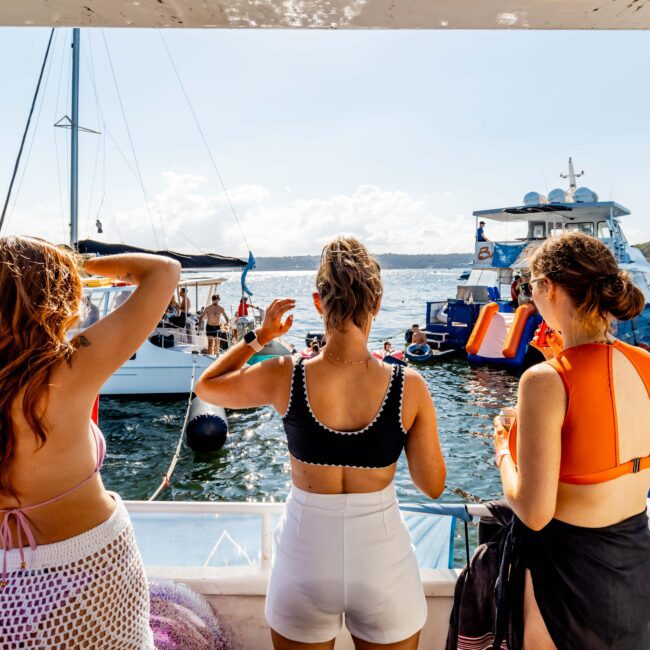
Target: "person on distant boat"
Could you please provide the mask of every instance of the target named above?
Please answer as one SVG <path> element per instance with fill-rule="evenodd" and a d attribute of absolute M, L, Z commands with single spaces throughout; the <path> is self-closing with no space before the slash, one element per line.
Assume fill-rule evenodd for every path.
<path fill-rule="evenodd" d="M 533 298 L 532 287 L 532 283 L 530 282 L 530 278 L 526 278 L 526 281 L 522 280 L 519 285 L 518 304 L 519 306 L 534 302 Z"/>
<path fill-rule="evenodd" d="M 418 324 L 413 324 L 411 330 L 412 330 L 411 343 L 412 344 L 422 345 L 427 344 L 427 340 L 426 333 L 421 330 L 420 329 Z"/>
<path fill-rule="evenodd" d="M 385 341 L 383 346 L 382 355 L 384 357 L 392 355 L 394 351 L 390 342 L 391 341 Z"/>
<path fill-rule="evenodd" d="M 522 284 L 521 275 L 515 275 L 511 284 L 511 305 L 515 308 L 519 306 L 519 298 L 521 291 L 521 282 Z"/>
<path fill-rule="evenodd" d="M 613 338 L 610 327 L 613 319 L 628 321 L 644 310 L 645 297 L 602 242 L 577 231 L 544 241 L 530 261 L 532 297 L 549 328 L 561 334 L 563 349 L 554 355 L 553 348 L 542 348 L 548 360 L 527 370 L 521 378 L 515 420 L 509 433 L 495 420 L 495 447 L 506 499 L 516 515 L 512 525 L 514 547 L 502 561 L 510 576 L 503 575 L 499 593 L 504 594 L 515 612 L 518 584 L 523 591 L 523 648 L 571 648 L 643 650 L 650 648 L 650 536 L 646 504 L 650 480 L 650 353 Z M 504 598 L 498 602 L 497 618 L 509 610 Z M 510 620 L 516 630 L 520 619 L 514 614 Z"/>
<path fill-rule="evenodd" d="M 166 312 L 166 316 L 169 318 L 178 316 L 179 305 L 174 295 L 173 295 L 167 307 Z"/>
<path fill-rule="evenodd" d="M 206 328 L 206 335 L 208 339 L 208 354 L 217 354 L 217 342 L 221 350 L 226 349 L 228 344 L 225 334 L 221 329 L 221 319 L 223 318 L 228 325 L 229 320 L 224 308 L 219 303 L 220 299 L 220 295 L 213 295 L 211 301 L 211 305 L 207 306 L 200 316 L 198 323 L 198 328 L 200 332 L 203 321 L 207 319 Z"/>
<path fill-rule="evenodd" d="M 84 296 L 83 303 L 83 312 L 84 318 L 83 322 L 80 327 L 84 329 L 92 325 L 99 320 L 99 308 L 92 301 L 89 296 Z"/>
<path fill-rule="evenodd" d="M 90 416 L 97 396 L 105 381 L 131 357 L 159 323 L 180 276 L 180 265 L 167 257 L 148 255 L 119 255 L 87 259 L 84 267 L 91 273 L 138 285 L 124 305 L 70 340 L 69 333 L 77 321 L 83 295 L 79 269 L 71 253 L 39 239 L 24 237 L 1 237 L 0 246 L 0 330 L 2 334 L 0 361 L 0 631 L 2 648 L 127 648 L 153 650 L 154 644 L 149 622 L 149 596 L 147 580 L 127 510 L 118 495 L 105 489 L 99 476 L 105 453 L 105 440 Z"/>
<path fill-rule="evenodd" d="M 184 322 L 179 326 L 184 327 L 187 321 L 187 317 L 189 316 L 191 308 L 191 302 L 186 289 L 187 288 L 181 287 L 179 291 L 179 318 Z"/>
<path fill-rule="evenodd" d="M 248 304 L 248 296 L 242 296 L 239 303 L 236 314 L 237 317 L 247 317 L 249 314 L 249 308 L 253 306 Z"/>
<path fill-rule="evenodd" d="M 485 236 L 484 229 L 485 225 L 486 225 L 484 221 L 480 221 L 476 233 L 476 241 L 479 242 L 486 242 L 490 240 Z"/>
<path fill-rule="evenodd" d="M 276 650 L 331 650 L 344 620 L 358 649 L 371 650 L 388 646 L 395 650 L 415 650 L 428 612 L 411 539 L 398 509 L 393 482 L 397 461 L 405 447 L 412 481 L 429 497 L 438 498 L 445 485 L 445 465 L 438 439 L 435 410 L 426 384 L 417 371 L 385 363 L 369 354 L 368 341 L 372 320 L 381 307 L 382 287 L 379 266 L 357 239 L 340 237 L 324 247 L 312 300 L 325 323 L 327 346 L 317 358 L 295 362 L 289 355 L 250 366 L 246 364 L 257 349 L 291 329 L 293 315 L 284 316 L 296 306 L 293 298 L 272 301 L 261 326 L 217 359 L 203 374 L 195 389 L 201 399 L 230 408 L 247 408 L 271 404 L 282 416 L 290 453 L 292 484 L 283 515 L 275 534 L 276 552 L 267 593 L 266 614 Z"/>

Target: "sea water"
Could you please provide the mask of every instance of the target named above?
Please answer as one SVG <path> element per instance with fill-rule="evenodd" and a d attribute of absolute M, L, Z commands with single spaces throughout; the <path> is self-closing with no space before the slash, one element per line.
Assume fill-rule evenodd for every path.
<path fill-rule="evenodd" d="M 501 408 L 515 404 L 518 377 L 504 370 L 469 366 L 463 358 L 418 368 L 427 382 L 437 410 L 439 435 L 447 466 L 446 489 L 441 499 L 445 501 L 480 501 L 501 496 L 500 478 L 493 460 L 492 421 Z M 171 479 L 171 488 L 164 491 L 159 499 L 190 500 L 277 501 L 285 499 L 290 486 L 289 457 L 281 419 L 271 407 L 229 412 L 230 433 L 223 451 L 209 455 L 197 455 L 185 447 Z M 101 473 L 107 488 L 118 492 L 126 499 L 147 499 L 156 489 L 169 465 L 182 427 L 188 400 L 184 398 L 154 401 L 102 397 L 100 408 L 100 424 L 107 438 L 107 457 Z M 380 349 L 384 340 L 392 340 L 394 347 L 403 347 L 405 330 L 414 323 L 425 324 L 426 301 L 454 297 L 460 269 L 444 270 L 389 270 L 383 272 L 384 292 L 381 310 L 372 326 L 370 349 Z M 313 306 L 315 272 L 291 271 L 287 272 L 252 272 L 248 277 L 254 305 L 266 306 L 273 298 L 291 297 L 296 300 L 294 324 L 288 338 L 299 350 L 305 346 L 304 337 L 308 331 L 322 331 L 322 322 Z M 401 501 L 426 502 L 427 498 L 411 482 L 403 453 L 396 474 L 396 488 Z M 236 308 L 241 290 L 238 273 L 223 273 L 227 281 L 220 288 L 221 302 L 230 314 Z M 209 297 L 202 292 L 198 297 L 199 307 L 204 306 Z M 197 298 L 191 289 L 192 311 L 196 308 Z"/>

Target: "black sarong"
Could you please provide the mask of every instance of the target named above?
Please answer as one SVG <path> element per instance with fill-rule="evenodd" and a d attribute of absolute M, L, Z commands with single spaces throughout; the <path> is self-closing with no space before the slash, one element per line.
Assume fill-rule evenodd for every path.
<path fill-rule="evenodd" d="M 524 563 L 531 573 L 536 600 L 551 637 L 559 650 L 569 649 L 610 650 L 650 650 L 650 531 L 646 512 L 642 512 L 617 524 L 599 528 L 584 528 L 553 520 L 539 533 L 524 529 Z"/>
<path fill-rule="evenodd" d="M 584 528 L 553 520 L 541 531 L 531 531 L 515 515 L 506 516 L 502 504 L 487 504 L 494 516 L 491 527 L 502 525 L 502 530 L 491 537 L 491 541 L 478 547 L 469 569 L 464 570 L 457 586 L 446 649 L 484 647 L 501 648 L 505 645 L 511 650 L 520 650 L 523 642 L 523 606 L 525 569 L 530 569 L 536 600 L 550 635 L 559 650 L 650 650 L 650 533 L 647 514 L 643 512 L 614 525 L 600 528 Z M 488 597 L 490 584 L 494 585 L 494 598 Z"/>

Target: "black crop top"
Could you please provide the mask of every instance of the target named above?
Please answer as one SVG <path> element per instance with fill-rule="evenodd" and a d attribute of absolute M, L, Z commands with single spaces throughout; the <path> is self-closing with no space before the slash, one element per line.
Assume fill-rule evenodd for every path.
<path fill-rule="evenodd" d="M 358 431 L 343 432 L 332 429 L 321 423 L 314 414 L 309 403 L 305 376 L 304 359 L 300 359 L 293 369 L 289 405 L 283 420 L 290 454 L 299 461 L 312 464 L 347 467 L 380 468 L 389 466 L 397 461 L 407 440 L 407 434 L 402 425 L 401 416 L 404 379 L 403 367 L 392 365 L 392 372 L 387 392 L 376 416 L 367 426 Z"/>

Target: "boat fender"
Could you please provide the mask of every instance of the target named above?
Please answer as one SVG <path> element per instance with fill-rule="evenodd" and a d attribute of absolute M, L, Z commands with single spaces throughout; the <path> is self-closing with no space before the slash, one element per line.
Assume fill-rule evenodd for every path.
<path fill-rule="evenodd" d="M 228 431 L 228 423 L 226 413 L 223 407 L 206 403 L 198 397 L 194 397 L 190 409 L 186 431 L 186 443 L 194 452 L 212 452 L 220 450 L 226 442 Z"/>
<path fill-rule="evenodd" d="M 494 301 L 483 306 L 480 311 L 478 318 L 466 345 L 466 351 L 470 354 L 477 355 L 479 350 L 495 313 L 499 312 L 499 305 Z"/>

